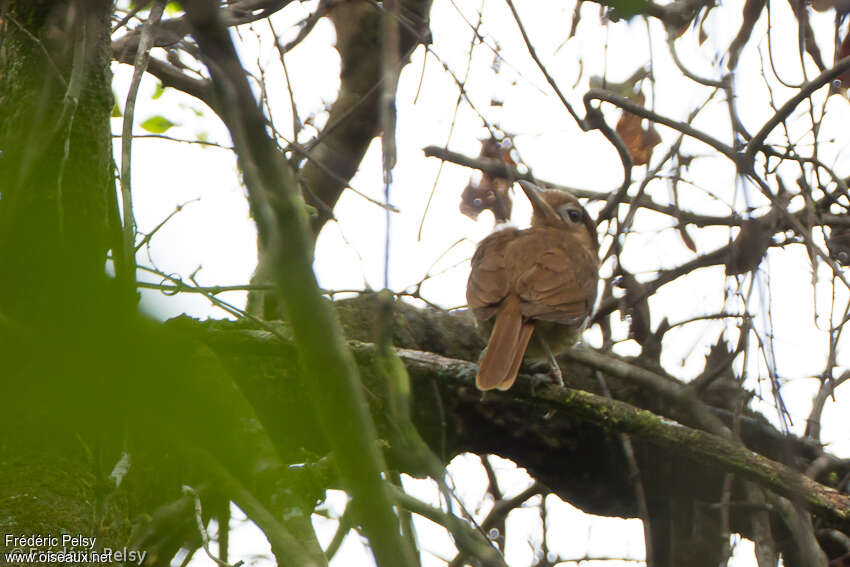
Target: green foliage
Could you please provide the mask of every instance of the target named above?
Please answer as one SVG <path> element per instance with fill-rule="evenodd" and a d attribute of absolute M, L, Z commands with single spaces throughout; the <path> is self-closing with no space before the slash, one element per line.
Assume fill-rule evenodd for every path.
<path fill-rule="evenodd" d="M 151 98 L 153 99 L 151 100 L 156 100 L 160 98 L 164 92 L 165 88 L 162 84 L 161 82 L 158 82 L 155 89 L 154 93 Z"/>
<path fill-rule="evenodd" d="M 140 124 L 143 129 L 154 134 L 162 134 L 177 124 L 160 115 L 157 115 L 149 118 Z"/>

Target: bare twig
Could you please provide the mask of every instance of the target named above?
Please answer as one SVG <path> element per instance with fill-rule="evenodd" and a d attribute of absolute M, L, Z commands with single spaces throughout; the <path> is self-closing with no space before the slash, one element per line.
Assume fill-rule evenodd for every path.
<path fill-rule="evenodd" d="M 153 44 L 153 27 L 161 18 L 165 4 L 164 0 L 156 0 L 152 5 L 148 18 L 143 26 L 135 57 L 133 75 L 126 99 L 122 129 L 121 190 L 123 221 L 122 251 L 116 251 L 116 258 L 121 258 L 116 264 L 116 273 L 127 289 L 133 288 L 135 278 L 135 247 L 136 227 L 133 209 L 131 183 L 131 153 L 135 103 L 142 77 L 148 66 L 150 50 Z"/>
<path fill-rule="evenodd" d="M 771 131 L 778 125 L 786 120 L 791 113 L 802 101 L 806 99 L 819 89 L 832 81 L 850 68 L 850 56 L 842 59 L 830 69 L 823 72 L 807 83 L 776 112 L 771 117 L 753 137 L 748 143 L 743 153 L 740 165 L 745 165 L 748 170 L 752 170 L 756 153 L 761 150 L 765 140 Z"/>
<path fill-rule="evenodd" d="M 194 503 L 194 515 L 196 526 L 201 538 L 203 548 L 208 557 L 220 567 L 239 567 L 245 562 L 240 560 L 236 564 L 231 565 L 213 554 L 210 548 L 210 543 L 211 539 L 207 531 L 203 517 L 201 501 L 200 497 L 196 490 L 190 486 L 184 484 L 183 489 L 183 493 L 191 497 Z"/>
<path fill-rule="evenodd" d="M 505 567 L 506 565 L 500 553 L 483 537 L 479 531 L 473 528 L 457 517 L 442 510 L 432 507 L 417 499 L 390 485 L 393 495 L 400 505 L 408 509 L 412 512 L 427 518 L 446 527 L 453 535 L 455 543 L 460 550 L 478 559 L 483 567 Z"/>
<path fill-rule="evenodd" d="M 814 440 L 819 441 L 821 424 L 820 426 L 821 415 L 825 405 L 830 396 L 834 396 L 834 390 L 840 385 L 850 379 L 850 371 L 845 371 L 841 376 L 833 380 L 823 380 L 817 394 L 812 403 L 812 408 L 807 419 L 806 436 Z"/>

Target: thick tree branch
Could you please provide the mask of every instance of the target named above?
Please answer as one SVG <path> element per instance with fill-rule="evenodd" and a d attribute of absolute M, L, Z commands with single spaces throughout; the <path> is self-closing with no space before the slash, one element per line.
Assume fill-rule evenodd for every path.
<path fill-rule="evenodd" d="M 309 144 L 310 158 L 301 170 L 300 176 L 320 213 L 313 219 L 312 228 L 315 236 L 330 218 L 332 209 L 358 168 L 372 139 L 380 132 L 378 98 L 380 94 L 382 49 L 380 30 L 382 13 L 380 8 L 367 2 L 349 2 L 337 5 L 329 14 L 338 35 L 336 46 L 341 58 L 340 85 L 339 93 L 329 111 L 327 124 L 316 140 Z M 400 7 L 407 17 L 400 28 L 400 66 L 406 64 L 411 52 L 420 42 L 427 41 L 430 0 L 405 0 Z"/>
<path fill-rule="evenodd" d="M 696 461 L 739 475 L 791 499 L 802 501 L 809 510 L 827 517 L 844 529 L 850 529 L 850 496 L 818 483 L 796 470 L 751 451 L 739 443 L 702 431 L 688 427 L 622 402 L 583 391 L 568 388 L 542 387 L 531 398 L 550 403 L 553 411 L 565 411 L 577 418 L 587 420 L 609 430 L 628 434 L 688 456 Z M 415 369 L 454 380 L 465 380 L 467 376 L 474 376 L 477 365 L 470 362 L 447 359 L 431 353 L 399 349 L 399 355 L 411 371 Z M 620 373 L 622 368 L 630 366 L 614 358 L 596 352 L 592 360 L 593 366 Z M 653 374 L 632 366 L 628 378 Z M 657 388 L 661 377 L 646 378 Z M 357 345 L 358 350 L 375 348 L 370 345 Z M 705 419 L 712 422 L 719 420 L 713 415 Z M 536 379 L 526 375 L 527 380 Z"/>
<path fill-rule="evenodd" d="M 446 434 L 449 451 L 446 458 L 463 451 L 498 454 L 514 459 L 564 499 L 598 513 L 606 513 L 592 499 L 634 498 L 622 466 L 584 460 L 580 481 L 558 464 L 580 457 L 573 455 L 585 442 L 593 446 L 594 459 L 616 455 L 618 444 L 614 431 L 631 435 L 648 482 L 665 484 L 657 469 L 661 458 L 650 445 L 691 463 L 678 465 L 679 474 L 705 475 L 718 481 L 728 471 L 804 505 L 831 525 L 850 530 L 850 496 L 817 482 L 777 460 L 794 451 L 803 459 L 812 459 L 817 449 L 783 436 L 759 420 L 740 418 L 741 437 L 748 446 L 671 420 L 670 414 L 686 419 L 692 414 L 690 406 L 681 406 L 682 400 L 657 407 L 657 413 L 583 390 L 552 387 L 538 376 L 523 374 L 510 392 L 483 395 L 473 387 L 476 363 L 421 350 L 401 348 L 397 352 L 410 373 L 414 391 L 414 415 L 419 429 L 433 447 L 438 447 L 441 426 L 433 414 L 433 382 L 438 383 L 449 418 Z M 634 376 L 650 373 L 609 355 L 594 352 L 593 368 L 602 368 L 615 397 L 626 398 L 650 407 L 657 403 L 656 383 L 649 392 L 643 383 L 634 384 Z M 218 350 L 240 336 L 254 345 L 250 349 L 272 350 L 278 339 L 267 333 L 253 330 L 250 335 L 217 332 L 213 346 Z M 591 389 L 595 382 L 594 373 L 583 364 L 563 366 L 568 382 Z M 350 344 L 362 368 L 368 369 L 375 357 L 375 345 L 352 340 Z M 675 379 L 656 374 L 648 380 L 669 383 L 671 399 L 678 397 L 682 387 Z M 414 331 L 401 328 L 397 343 L 428 345 L 409 333 Z M 364 369 L 367 387 L 373 392 L 381 392 L 380 377 Z M 448 314 L 428 320 L 414 321 L 413 326 L 433 326 L 437 320 L 457 318 Z M 727 421 L 728 414 L 713 408 L 707 422 Z M 596 466 L 615 466 L 618 481 L 602 472 Z M 650 500 L 658 499 L 665 488 L 652 483 Z M 634 516 L 638 511 L 632 504 L 615 514 Z M 693 482 L 692 491 L 701 492 L 710 481 Z M 596 495 L 594 483 L 602 483 L 606 496 Z M 381 403 L 376 401 L 376 416 L 380 421 Z M 607 454 L 599 444 L 610 445 L 612 453 Z M 758 447 L 770 458 L 747 447 Z M 357 312 L 350 312 L 342 320 L 349 320 Z M 702 472 L 687 472 L 689 466 Z"/>
<path fill-rule="evenodd" d="M 237 0 L 217 8 L 219 21 L 226 27 L 231 27 L 249 23 L 265 18 L 289 4 L 293 0 Z M 192 28 L 188 17 L 183 16 L 160 21 L 152 30 L 154 47 L 165 47 L 173 45 L 182 40 L 189 34 Z M 139 29 L 134 29 L 112 42 L 113 53 L 122 54 L 126 52 L 135 53 L 141 37 Z"/>

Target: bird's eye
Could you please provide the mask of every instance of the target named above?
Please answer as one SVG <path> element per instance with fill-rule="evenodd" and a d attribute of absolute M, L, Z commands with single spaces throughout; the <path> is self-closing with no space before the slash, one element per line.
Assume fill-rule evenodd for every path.
<path fill-rule="evenodd" d="M 567 209 L 567 215 L 572 222 L 577 223 L 582 220 L 582 215 L 580 211 L 573 209 Z"/>

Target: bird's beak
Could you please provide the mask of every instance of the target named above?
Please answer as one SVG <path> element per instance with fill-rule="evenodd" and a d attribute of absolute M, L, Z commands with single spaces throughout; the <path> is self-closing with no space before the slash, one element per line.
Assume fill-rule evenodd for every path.
<path fill-rule="evenodd" d="M 560 216 L 548 202 L 544 200 L 541 189 L 532 183 L 524 180 L 519 180 L 518 182 L 531 203 L 535 214 L 550 222 L 557 222 L 561 221 Z"/>

